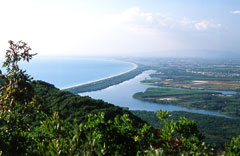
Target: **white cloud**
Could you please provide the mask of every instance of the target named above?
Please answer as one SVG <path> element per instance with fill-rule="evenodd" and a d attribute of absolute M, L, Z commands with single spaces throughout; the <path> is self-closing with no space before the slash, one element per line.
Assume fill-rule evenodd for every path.
<path fill-rule="evenodd" d="M 131 8 L 127 10 L 120 14 L 120 17 L 123 22 L 150 22 L 151 24 L 152 20 L 152 15 L 153 17 L 152 13 L 147 13 L 141 12 L 139 8 Z"/>
<path fill-rule="evenodd" d="M 141 12 L 139 8 L 130 8 L 125 11 L 119 14 L 107 15 L 105 18 L 104 23 L 107 25 L 127 25 L 127 24 L 131 25 L 140 26 L 144 26 L 151 25 L 154 19 L 153 20 L 154 16 L 152 13 L 147 13 Z"/>
<path fill-rule="evenodd" d="M 236 11 L 232 11 L 229 13 L 236 14 L 240 14 L 240 10 L 234 10 Z"/>
<path fill-rule="evenodd" d="M 203 22 L 199 22 L 195 24 L 195 28 L 198 30 L 206 30 L 208 27 L 209 26 L 209 22 L 201 21 Z"/>
<path fill-rule="evenodd" d="M 192 20 L 187 18 L 179 19 L 167 16 L 160 13 L 146 12 L 141 11 L 139 8 L 130 8 L 120 14 L 114 15 L 108 15 L 105 22 L 109 24 L 110 23 L 114 23 L 118 25 L 127 26 L 133 28 L 139 28 L 156 30 L 165 29 L 173 29 L 182 30 L 186 31 L 191 30 L 201 31 L 221 27 L 221 24 L 216 24 L 209 21 L 199 20 Z"/>
<path fill-rule="evenodd" d="M 182 21 L 181 19 L 181 24 L 182 24 L 187 27 L 193 29 L 200 31 L 202 30 L 206 30 L 212 28 L 220 28 L 221 26 L 221 24 L 215 24 L 208 21 L 200 21 L 190 20 L 186 18 L 185 17 Z"/>

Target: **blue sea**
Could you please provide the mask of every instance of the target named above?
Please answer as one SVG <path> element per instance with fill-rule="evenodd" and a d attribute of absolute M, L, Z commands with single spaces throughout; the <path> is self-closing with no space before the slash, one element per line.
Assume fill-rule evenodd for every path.
<path fill-rule="evenodd" d="M 104 78 L 124 72 L 125 72 L 133 68 L 135 66 L 131 63 L 125 62 L 117 60 L 109 59 L 84 58 L 77 57 L 73 58 L 39 58 L 37 57 L 32 59 L 29 63 L 24 63 L 26 62 L 20 64 L 20 68 L 26 69 L 28 74 L 29 74 L 36 80 L 42 80 L 55 85 L 55 87 L 59 88 L 63 88 L 79 84 Z"/>

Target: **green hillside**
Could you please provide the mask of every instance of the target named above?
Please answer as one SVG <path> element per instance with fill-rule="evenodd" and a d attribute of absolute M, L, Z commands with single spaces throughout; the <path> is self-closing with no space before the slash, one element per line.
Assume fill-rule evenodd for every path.
<path fill-rule="evenodd" d="M 37 96 L 41 97 L 41 98 L 44 102 L 44 107 L 53 111 L 58 112 L 60 116 L 68 121 L 73 121 L 71 120 L 76 119 L 81 122 L 85 120 L 87 117 L 89 113 L 91 113 L 95 114 L 99 112 L 101 112 L 105 113 L 105 118 L 108 119 L 112 119 L 117 115 L 129 114 L 130 118 L 137 122 L 138 123 L 143 123 L 143 121 L 137 117 L 133 115 L 132 114 L 132 113 L 112 104 L 107 103 L 101 100 L 95 100 L 89 97 L 80 97 L 79 95 L 75 95 L 69 92 L 61 91 L 62 90 L 56 88 L 52 85 L 43 81 L 34 81 L 31 83 L 34 89 Z"/>
<path fill-rule="evenodd" d="M 186 118 L 194 120 L 196 123 L 199 131 L 205 136 L 205 140 L 207 143 L 216 145 L 216 149 L 220 150 L 224 150 L 225 143 L 226 143 L 230 141 L 232 137 L 237 137 L 240 133 L 240 119 L 232 119 L 221 117 L 193 113 L 178 111 L 174 111 L 169 113 L 170 115 L 169 119 L 171 119 L 174 121 L 176 121 L 180 119 L 180 117 L 186 117 Z M 139 117 L 150 124 L 151 125 L 157 128 L 162 128 L 162 121 L 158 118 L 157 117 L 155 112 L 143 111 L 130 111 L 135 115 Z"/>

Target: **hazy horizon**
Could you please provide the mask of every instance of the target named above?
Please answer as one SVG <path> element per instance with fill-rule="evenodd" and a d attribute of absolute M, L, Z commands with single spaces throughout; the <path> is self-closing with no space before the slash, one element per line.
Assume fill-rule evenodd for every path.
<path fill-rule="evenodd" d="M 6 1 L 0 1 L 0 17 L 1 21 L 0 30 L 0 50 L 4 52 L 8 47 L 8 40 L 16 41 L 21 40 L 28 43 L 32 47 L 33 52 L 37 52 L 40 56 L 53 56 L 55 55 L 66 56 L 133 56 L 186 57 L 240 57 L 240 30 L 240 2 L 237 0 L 224 0 L 220 1 L 216 0 L 199 0 L 193 1 L 181 0 L 158 1 L 150 0 L 134 0 L 130 1 L 124 0 L 120 1 L 114 0 L 104 0 L 100 1 L 94 0 L 85 1 L 69 0 L 37 0 L 33 1 L 29 0 L 10 0 Z"/>

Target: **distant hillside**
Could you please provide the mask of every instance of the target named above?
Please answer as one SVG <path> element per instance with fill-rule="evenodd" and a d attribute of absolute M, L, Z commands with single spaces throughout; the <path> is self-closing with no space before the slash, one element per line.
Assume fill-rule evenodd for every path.
<path fill-rule="evenodd" d="M 178 120 L 182 117 L 186 117 L 186 118 L 194 120 L 196 123 L 200 132 L 205 135 L 205 141 L 210 144 L 214 144 L 216 145 L 216 149 L 219 149 L 224 150 L 225 143 L 229 142 L 233 136 L 234 137 L 235 137 L 239 135 L 240 131 L 240 119 L 230 119 L 222 117 L 213 116 L 201 114 L 185 112 L 181 111 L 174 111 L 169 113 L 171 117 L 168 117 L 174 121 Z M 151 125 L 157 128 L 162 128 L 162 126 L 163 122 L 157 118 L 156 114 L 155 112 L 143 111 L 131 111 L 131 112 L 145 121 L 146 121 Z"/>
<path fill-rule="evenodd" d="M 34 88 L 37 96 L 42 97 L 44 102 L 45 107 L 54 111 L 59 112 L 59 115 L 63 118 L 69 121 L 73 121 L 71 120 L 76 119 L 79 121 L 82 121 L 86 119 L 86 118 L 89 113 L 93 113 L 104 112 L 105 114 L 105 119 L 112 119 L 117 115 L 121 115 L 125 113 L 129 114 L 131 119 L 133 119 L 138 123 L 144 123 L 141 119 L 135 116 L 130 112 L 126 110 L 124 110 L 120 107 L 107 103 L 101 100 L 95 100 L 89 97 L 82 97 L 78 95 L 75 95 L 69 92 L 62 91 L 54 87 L 54 85 L 47 83 L 43 81 L 34 81 L 33 80 L 32 85 Z"/>

